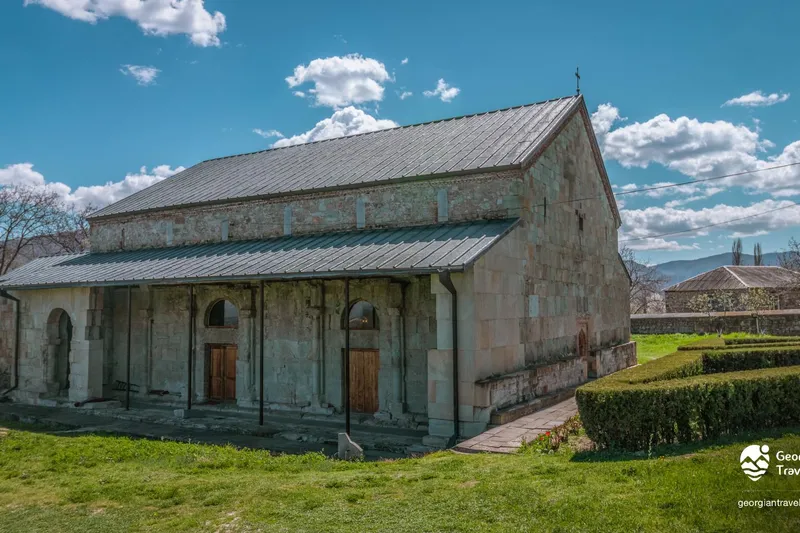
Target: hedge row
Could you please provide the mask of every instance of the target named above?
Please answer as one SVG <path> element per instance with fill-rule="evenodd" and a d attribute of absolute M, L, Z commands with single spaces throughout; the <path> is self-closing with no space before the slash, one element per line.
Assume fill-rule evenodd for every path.
<path fill-rule="evenodd" d="M 638 450 L 662 443 L 688 442 L 751 429 L 800 423 L 800 366 L 783 366 L 800 364 L 800 345 L 789 348 L 768 348 L 677 352 L 646 364 L 616 373 L 579 388 L 576 395 L 582 422 L 589 437 L 601 446 Z"/>
<path fill-rule="evenodd" d="M 784 343 L 800 343 L 800 337 L 792 337 L 786 336 L 782 337 L 776 336 L 774 337 L 752 337 L 730 338 L 725 339 L 725 345 L 740 345 L 761 344 Z"/>
<path fill-rule="evenodd" d="M 747 349 L 758 348 L 766 348 L 789 347 L 798 346 L 798 342 L 787 342 L 760 343 L 733 345 L 720 343 L 716 344 L 713 344 L 702 342 L 679 346 L 677 351 L 718 350 Z"/>

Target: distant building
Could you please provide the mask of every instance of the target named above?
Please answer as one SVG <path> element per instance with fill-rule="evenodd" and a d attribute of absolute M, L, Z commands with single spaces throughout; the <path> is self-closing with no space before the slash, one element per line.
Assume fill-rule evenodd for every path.
<path fill-rule="evenodd" d="M 778 309 L 793 309 L 800 308 L 800 275 L 785 268 L 774 266 L 722 266 L 695 276 L 665 289 L 666 313 L 679 313 L 692 312 L 689 303 L 694 297 L 703 294 L 714 295 L 726 290 L 733 293 L 737 303 L 739 296 L 754 288 L 766 289 L 775 296 Z M 738 305 L 735 310 L 741 310 Z M 714 309 L 720 311 L 724 309 Z"/>

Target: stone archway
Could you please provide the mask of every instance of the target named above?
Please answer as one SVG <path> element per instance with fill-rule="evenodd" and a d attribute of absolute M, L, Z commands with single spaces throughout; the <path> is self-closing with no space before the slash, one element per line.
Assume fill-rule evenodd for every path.
<path fill-rule="evenodd" d="M 70 387 L 71 359 L 73 332 L 73 323 L 68 313 L 62 309 L 56 307 L 50 314 L 47 322 L 48 350 L 47 373 L 47 389 L 49 394 L 56 396 L 67 396 Z"/>

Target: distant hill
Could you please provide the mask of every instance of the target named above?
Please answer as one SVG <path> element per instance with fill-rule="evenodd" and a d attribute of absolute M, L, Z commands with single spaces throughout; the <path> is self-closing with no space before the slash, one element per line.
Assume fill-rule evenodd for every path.
<path fill-rule="evenodd" d="M 732 264 L 732 254 L 729 252 L 707 257 L 690 260 L 677 260 L 655 265 L 658 271 L 670 280 L 666 284 L 667 287 L 674 284 L 694 276 L 721 266 L 728 266 Z M 762 263 L 768 266 L 779 265 L 778 253 L 773 252 L 764 254 Z M 753 256 L 748 254 L 743 254 L 742 266 L 753 265 Z"/>

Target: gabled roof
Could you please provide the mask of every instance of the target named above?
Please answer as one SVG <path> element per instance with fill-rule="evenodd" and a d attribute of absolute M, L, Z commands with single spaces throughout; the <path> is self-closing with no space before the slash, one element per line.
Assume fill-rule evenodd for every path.
<path fill-rule="evenodd" d="M 585 107 L 582 95 L 563 98 L 494 111 L 327 140 L 204 161 L 169 178 L 94 213 L 91 219 L 182 206 L 197 205 L 352 187 L 407 180 L 516 168 L 520 168 L 545 145 L 575 111 Z"/>
<path fill-rule="evenodd" d="M 141 284 L 268 280 L 313 279 L 402 275 L 420 275 L 442 271 L 463 271 L 516 226 L 518 220 L 507 219 L 456 224 L 296 236 L 249 241 L 234 241 L 199 245 L 102 253 L 91 253 L 38 259 L 0 277 L 0 289 L 25 289 L 76 286 L 113 286 Z"/>
<path fill-rule="evenodd" d="M 723 266 L 712 270 L 708 271 L 666 288 L 664 292 L 681 291 L 700 291 L 729 290 L 755 288 L 782 288 L 800 283 L 800 275 L 781 267 L 773 266 Z"/>

